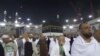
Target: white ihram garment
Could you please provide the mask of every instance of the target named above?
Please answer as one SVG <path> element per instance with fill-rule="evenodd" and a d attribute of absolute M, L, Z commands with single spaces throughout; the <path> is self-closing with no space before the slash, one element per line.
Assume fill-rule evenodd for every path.
<path fill-rule="evenodd" d="M 98 55 L 97 51 L 98 53 L 97 49 L 98 51 L 98 44 L 96 40 L 95 41 L 94 37 L 91 37 L 91 42 L 90 43 L 86 43 L 82 37 L 80 36 L 78 36 L 73 43 L 71 51 L 71 56 L 100 56 L 100 55 Z"/>
<path fill-rule="evenodd" d="M 50 54 L 52 49 L 56 44 L 57 43 L 53 40 L 50 41 L 49 50 L 49 56 Z"/>
<path fill-rule="evenodd" d="M 50 56 L 60 56 L 60 51 L 58 43 L 53 47 L 53 49 L 51 51 Z M 68 43 L 65 43 L 63 46 L 65 54 L 65 56 L 70 56 L 69 52 L 70 48 Z"/>

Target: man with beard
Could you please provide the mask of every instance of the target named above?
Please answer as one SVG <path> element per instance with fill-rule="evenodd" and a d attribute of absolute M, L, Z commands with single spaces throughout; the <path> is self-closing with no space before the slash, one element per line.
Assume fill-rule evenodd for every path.
<path fill-rule="evenodd" d="M 90 25 L 86 23 L 83 23 L 79 25 L 79 28 L 80 34 L 75 40 L 73 43 L 71 51 L 71 56 L 100 56 L 100 55 L 97 55 L 97 48 L 98 50 L 97 46 L 98 48 L 98 43 L 97 42 L 92 35 L 91 25 L 90 27 Z"/>
<path fill-rule="evenodd" d="M 53 47 L 51 51 L 50 56 L 70 56 L 69 51 L 70 49 L 69 42 L 66 42 L 65 38 L 62 34 L 62 36 L 60 36 L 56 39 L 58 39 L 58 41 Z"/>

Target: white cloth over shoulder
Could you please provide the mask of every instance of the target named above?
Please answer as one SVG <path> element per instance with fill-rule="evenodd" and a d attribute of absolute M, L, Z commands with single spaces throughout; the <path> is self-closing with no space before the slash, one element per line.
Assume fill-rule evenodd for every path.
<path fill-rule="evenodd" d="M 60 45 L 56 44 L 51 51 L 50 56 L 60 56 L 60 51 L 59 46 Z M 69 51 L 70 49 L 69 44 L 65 43 L 63 47 L 65 52 L 65 54 L 66 56 L 70 56 Z"/>
<path fill-rule="evenodd" d="M 57 39 L 56 42 L 52 39 L 50 41 L 49 50 L 49 54 L 50 54 L 53 47 L 57 44 Z"/>
<path fill-rule="evenodd" d="M 39 39 L 37 39 L 33 42 L 37 45 L 39 41 Z"/>
<path fill-rule="evenodd" d="M 86 43 L 82 37 L 80 36 L 79 35 L 73 43 L 71 51 L 71 56 L 100 56 L 100 55 L 98 55 L 97 51 L 98 53 L 97 49 L 98 51 L 98 46 L 99 46 L 97 42 L 94 38 L 95 37 L 91 37 L 91 42 L 90 43 Z"/>
<path fill-rule="evenodd" d="M 14 42 L 16 45 L 17 49 L 16 56 L 19 56 L 18 46 L 17 41 L 17 39 L 15 39 Z"/>

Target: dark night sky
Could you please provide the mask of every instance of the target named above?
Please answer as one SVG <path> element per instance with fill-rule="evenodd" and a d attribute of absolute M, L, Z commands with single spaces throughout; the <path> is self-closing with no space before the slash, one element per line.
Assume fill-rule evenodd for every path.
<path fill-rule="evenodd" d="M 87 17 L 87 14 L 88 16 L 91 12 L 92 9 L 94 13 L 97 12 L 95 11 L 100 9 L 100 0 L 0 0 L 0 19 L 4 18 L 3 17 L 3 11 L 6 9 L 8 11 L 8 15 L 6 16 L 12 16 L 13 19 L 16 11 L 19 12 L 19 16 L 23 17 L 23 19 L 30 18 L 32 19 L 32 22 L 37 24 L 42 22 L 43 19 L 47 20 L 45 21 L 55 20 L 53 21 L 57 20 L 56 15 L 58 14 L 60 15 L 60 19 L 59 19 L 62 23 L 65 19 L 69 18 L 68 19 L 74 18 L 76 17 L 78 12 L 79 12 L 78 8 L 80 8 L 80 12 L 82 15 L 82 17 Z M 93 9 L 91 8 L 90 3 L 90 1 L 92 1 Z"/>

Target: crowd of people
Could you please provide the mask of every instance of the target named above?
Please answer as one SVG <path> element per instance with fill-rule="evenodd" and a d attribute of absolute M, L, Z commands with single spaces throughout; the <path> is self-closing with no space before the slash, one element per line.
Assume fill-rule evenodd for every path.
<path fill-rule="evenodd" d="M 16 38 L 13 36 L 5 34 L 1 35 L 0 42 L 0 56 L 100 56 L 100 52 L 99 54 L 100 50 L 100 29 L 99 29 L 95 31 L 92 30 L 90 25 L 86 23 L 81 23 L 79 26 L 79 32 L 78 36 L 73 36 L 75 37 L 71 36 L 69 37 L 65 35 L 55 36 L 43 36 L 43 34 L 42 34 L 37 37 L 34 36 L 34 34 L 25 32 L 26 33 L 21 34 L 20 36 Z"/>

